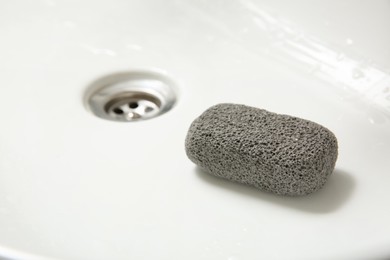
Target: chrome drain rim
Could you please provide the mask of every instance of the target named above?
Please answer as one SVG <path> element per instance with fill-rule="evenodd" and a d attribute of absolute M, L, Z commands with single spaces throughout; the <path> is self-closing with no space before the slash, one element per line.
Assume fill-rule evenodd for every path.
<path fill-rule="evenodd" d="M 154 118 L 167 112 L 175 105 L 177 96 L 177 89 L 173 81 L 163 74 L 157 72 L 143 71 L 132 71 L 130 72 L 120 73 L 109 75 L 99 79 L 90 85 L 85 96 L 85 102 L 89 110 L 98 117 L 108 120 L 122 122 L 128 122 L 139 121 Z"/>

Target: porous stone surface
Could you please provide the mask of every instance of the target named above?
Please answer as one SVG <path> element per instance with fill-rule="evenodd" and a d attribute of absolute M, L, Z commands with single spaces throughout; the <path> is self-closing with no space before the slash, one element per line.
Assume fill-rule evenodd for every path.
<path fill-rule="evenodd" d="M 185 145 L 187 155 L 194 163 L 213 175 L 237 182 L 254 186 L 260 189 L 282 195 L 296 196 L 309 194 L 319 189 L 324 185 L 334 169 L 338 154 L 338 146 L 336 137 L 330 130 L 314 122 L 287 115 L 276 114 L 262 109 L 236 104 L 219 104 L 210 108 L 193 121 L 187 134 Z"/>

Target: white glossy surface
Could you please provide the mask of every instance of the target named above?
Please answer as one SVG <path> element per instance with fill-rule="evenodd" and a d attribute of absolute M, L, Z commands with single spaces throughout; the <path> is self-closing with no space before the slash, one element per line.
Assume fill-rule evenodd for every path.
<path fill-rule="evenodd" d="M 390 84 L 389 80 L 390 48 L 390 5 L 388 1 L 341 1 L 321 4 L 308 1 L 229 1 L 170 1 L 155 0 L 67 1 L 43 0 L 39 1 L 14 1 L 0 4 L 0 83 L 0 256 L 21 259 L 43 258 L 54 259 L 350 259 L 385 258 L 390 256 L 389 156 L 390 152 Z M 234 102 L 261 107 L 271 111 L 290 114 L 319 122 L 334 131 L 339 140 L 339 157 L 335 173 L 322 191 L 303 198 L 284 198 L 213 178 L 201 172 L 185 157 L 184 138 L 191 121 L 208 107 L 219 102 Z M 102 120 L 89 113 L 83 105 L 83 95 L 91 82 L 106 74 L 140 68 L 164 70 L 178 84 L 180 91 L 178 105 L 169 113 L 149 121 L 124 124 Z"/>

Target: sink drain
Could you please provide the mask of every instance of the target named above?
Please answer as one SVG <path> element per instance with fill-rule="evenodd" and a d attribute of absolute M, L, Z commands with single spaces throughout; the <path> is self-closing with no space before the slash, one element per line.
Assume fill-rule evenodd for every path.
<path fill-rule="evenodd" d="M 156 117 L 170 110 L 174 105 L 176 101 L 176 88 L 173 82 L 164 75 L 155 72 L 133 71 L 134 72 L 121 73 L 110 75 L 102 78 L 96 81 L 88 88 L 86 96 L 86 103 L 90 111 L 97 116 L 104 119 L 115 121 L 127 122 L 144 120 Z"/>

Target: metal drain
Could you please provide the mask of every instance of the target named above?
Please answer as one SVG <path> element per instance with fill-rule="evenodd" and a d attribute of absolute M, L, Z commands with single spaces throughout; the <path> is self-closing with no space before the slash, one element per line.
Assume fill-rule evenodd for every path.
<path fill-rule="evenodd" d="M 127 122 L 144 120 L 156 117 L 170 110 L 174 105 L 176 101 L 176 88 L 173 82 L 166 76 L 160 73 L 154 72 L 136 71 L 114 74 L 102 78 L 96 81 L 89 87 L 85 96 L 85 102 L 90 111 L 100 118 L 116 121 Z"/>

